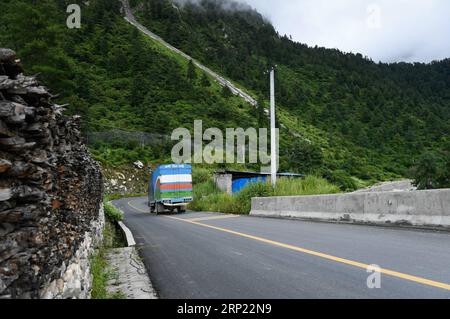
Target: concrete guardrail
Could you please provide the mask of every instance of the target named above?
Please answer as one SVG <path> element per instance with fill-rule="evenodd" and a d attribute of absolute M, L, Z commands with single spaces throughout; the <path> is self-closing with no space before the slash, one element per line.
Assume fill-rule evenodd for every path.
<path fill-rule="evenodd" d="M 259 198 L 252 198 L 252 209 L 250 215 L 254 216 L 288 218 L 295 218 L 311 220 L 336 221 L 375 224 L 387 224 L 411 226 L 438 227 L 450 228 L 450 189 L 442 189 L 442 190 L 398 192 L 357 193 L 329 195 Z"/>

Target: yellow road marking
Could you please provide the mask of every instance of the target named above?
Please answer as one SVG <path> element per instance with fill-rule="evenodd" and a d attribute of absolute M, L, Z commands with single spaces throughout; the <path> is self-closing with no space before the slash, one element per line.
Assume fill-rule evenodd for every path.
<path fill-rule="evenodd" d="M 138 208 L 131 204 L 131 202 L 130 200 L 127 204 L 134 209 L 140 212 L 145 213 L 150 213 L 150 208 L 147 210 L 143 210 L 139 208 Z"/>
<path fill-rule="evenodd" d="M 187 220 L 196 222 L 203 221 L 217 220 L 226 219 L 234 218 L 238 218 L 241 216 L 235 215 L 220 215 L 222 216 L 217 216 L 207 217 L 199 218 L 185 219 Z"/>
<path fill-rule="evenodd" d="M 237 218 L 241 216 L 236 215 L 219 215 L 221 216 L 217 216 L 198 218 L 189 219 L 187 220 L 194 221 L 199 221 L 218 220 L 222 219 Z M 151 211 L 147 210 L 143 210 L 139 208 L 134 206 L 131 202 L 126 203 L 130 206 L 130 207 L 140 212 L 144 213 L 148 213 Z"/>
<path fill-rule="evenodd" d="M 251 239 L 268 244 L 315 256 L 325 259 L 348 265 L 349 265 L 367 270 L 370 266 L 370 265 L 346 259 L 310 250 L 295 246 L 274 241 L 267 239 L 238 232 L 223 228 L 213 226 L 197 222 L 197 221 L 183 219 L 175 217 L 167 216 L 167 218 L 208 228 L 227 233 L 246 238 Z M 386 275 L 418 283 L 425 285 L 443 289 L 450 291 L 450 284 L 435 281 L 411 275 L 406 274 L 391 270 L 381 268 L 380 272 Z"/>

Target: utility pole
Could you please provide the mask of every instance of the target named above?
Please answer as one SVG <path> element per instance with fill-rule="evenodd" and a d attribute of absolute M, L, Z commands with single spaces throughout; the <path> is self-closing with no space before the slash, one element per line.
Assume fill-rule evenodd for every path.
<path fill-rule="evenodd" d="M 271 133 L 271 181 L 273 186 L 276 186 L 277 180 L 277 155 L 278 157 L 277 150 L 277 135 L 276 124 L 275 101 L 275 69 L 273 66 L 270 72 L 270 111 Z"/>

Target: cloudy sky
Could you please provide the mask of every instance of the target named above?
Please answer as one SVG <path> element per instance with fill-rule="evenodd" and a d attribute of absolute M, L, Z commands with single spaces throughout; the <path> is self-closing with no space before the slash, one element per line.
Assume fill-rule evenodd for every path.
<path fill-rule="evenodd" d="M 444 0 L 237 0 L 249 4 L 269 19 L 281 34 L 292 35 L 293 39 L 311 46 L 315 45 L 339 49 L 346 52 L 358 52 L 370 57 L 375 61 L 392 62 L 396 61 L 419 62 L 429 62 L 433 60 L 439 60 L 450 57 L 450 0 Z"/>

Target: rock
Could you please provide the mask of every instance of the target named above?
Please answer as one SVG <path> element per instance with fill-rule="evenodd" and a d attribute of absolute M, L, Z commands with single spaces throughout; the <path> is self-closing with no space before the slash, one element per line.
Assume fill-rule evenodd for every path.
<path fill-rule="evenodd" d="M 3 211 L 15 208 L 16 206 L 16 202 L 13 200 L 9 200 L 1 201 L 0 199 L 0 211 Z"/>
<path fill-rule="evenodd" d="M 7 90 L 8 94 L 28 95 L 40 95 L 50 97 L 50 95 L 48 91 L 43 87 L 39 86 L 34 86 L 29 84 L 25 86 L 14 86 L 14 87 Z"/>
<path fill-rule="evenodd" d="M 16 134 L 10 130 L 4 121 L 0 120 L 0 137 L 12 137 Z"/>
<path fill-rule="evenodd" d="M 32 114 L 33 110 L 32 108 L 27 107 L 24 105 L 16 103 L 10 103 L 8 106 L 7 102 L 3 104 L 4 108 L 4 111 L 8 111 L 9 108 L 11 108 L 11 115 L 10 115 L 4 120 L 8 123 L 15 124 L 19 124 L 24 122 L 26 118 L 27 114 Z M 0 104 L 0 110 L 1 108 L 1 102 Z"/>
<path fill-rule="evenodd" d="M 12 224 L 8 223 L 1 223 L 0 226 L 0 237 L 3 237 L 10 233 L 14 231 L 14 226 Z"/>
<path fill-rule="evenodd" d="M 62 294 L 64 291 L 64 281 L 62 279 L 58 279 L 56 282 L 56 287 L 58 291 L 59 294 Z"/>
<path fill-rule="evenodd" d="M 6 282 L 5 284 L 4 279 L 3 281 L 1 277 L 0 279 L 0 291 L 2 291 L 6 289 L 7 287 Z M 0 297 L 1 300 L 3 298 L 1 297 Z M 5 298 L 6 300 L 6 295 Z M 9 295 L 8 296 L 9 298 Z"/>
<path fill-rule="evenodd" d="M 7 101 L 0 101 L 0 117 L 6 117 L 13 116 L 15 111 L 15 107 L 14 103 Z"/>
<path fill-rule="evenodd" d="M 33 123 L 29 125 L 24 129 L 27 133 L 29 133 L 35 135 L 39 134 L 43 132 L 45 128 L 43 123 Z"/>
<path fill-rule="evenodd" d="M 144 168 L 144 164 L 140 161 L 137 161 L 133 163 L 134 167 L 138 169 L 142 169 Z"/>
<path fill-rule="evenodd" d="M 2 201 L 6 201 L 12 198 L 12 190 L 8 188 L 3 188 L 5 189 L 0 189 L 0 202 Z"/>
<path fill-rule="evenodd" d="M 27 150 L 33 149 L 37 144 L 36 142 L 31 142 L 29 143 L 21 143 L 13 145 L 10 147 L 10 151 L 13 152 L 23 152 Z"/>
<path fill-rule="evenodd" d="M 0 146 L 4 146 L 9 147 L 14 146 L 23 145 L 27 142 L 26 141 L 24 138 L 17 136 L 9 138 L 0 138 Z"/>
<path fill-rule="evenodd" d="M 7 239 L 6 241 L 5 239 L 0 242 L 0 262 L 1 262 L 10 258 L 16 254 L 20 253 L 20 247 L 19 247 L 17 242 L 13 240 Z M 1 290 L 0 293 L 1 295 Z"/>
<path fill-rule="evenodd" d="M 8 78 L 10 77 L 7 76 L 0 76 L 0 90 L 4 90 L 12 88 L 14 84 L 14 81 Z"/>
<path fill-rule="evenodd" d="M 49 159 L 47 155 L 48 155 L 46 151 L 44 150 L 37 150 L 33 155 L 31 158 L 31 162 L 35 164 L 43 164 L 47 162 L 48 162 Z"/>
<path fill-rule="evenodd" d="M 2 173 L 6 172 L 11 168 L 12 164 L 10 161 L 4 159 L 0 159 L 0 173 Z"/>
<path fill-rule="evenodd" d="M 27 186 L 21 186 L 14 189 L 14 198 L 22 202 L 35 202 L 39 201 L 45 197 L 45 193 L 39 189 Z"/>
<path fill-rule="evenodd" d="M 13 50 L 5 48 L 0 48 L 0 62 L 3 63 L 7 62 L 9 63 L 13 63 L 16 59 L 16 54 Z"/>
<path fill-rule="evenodd" d="M 0 223 L 15 223 L 19 222 L 22 218 L 23 214 L 18 210 L 6 210 L 8 211 L 4 211 L 0 212 Z"/>
<path fill-rule="evenodd" d="M 36 169 L 30 164 L 22 161 L 17 161 L 15 162 L 14 162 L 11 169 L 9 170 L 8 175 L 11 176 L 19 178 L 23 178 L 27 177 L 33 173 Z"/>
<path fill-rule="evenodd" d="M 16 54 L 13 50 L 8 49 L 0 48 L 0 75 L 8 75 L 10 78 L 14 78 L 19 74 L 23 72 L 22 66 L 20 62 L 21 61 L 17 59 Z"/>
<path fill-rule="evenodd" d="M 32 107 L 25 107 L 24 110 L 24 112 L 27 118 L 29 119 L 33 119 L 36 115 L 36 109 Z"/>

